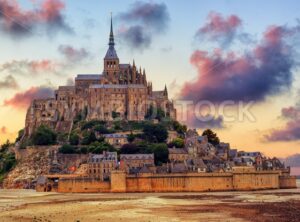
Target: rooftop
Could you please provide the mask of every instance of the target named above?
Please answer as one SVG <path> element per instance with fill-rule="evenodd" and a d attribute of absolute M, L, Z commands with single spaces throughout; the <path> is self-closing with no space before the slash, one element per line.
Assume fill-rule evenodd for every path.
<path fill-rule="evenodd" d="M 76 78 L 74 79 L 77 80 L 97 80 L 103 78 L 103 75 L 101 74 L 78 74 Z"/>
<path fill-rule="evenodd" d="M 91 89 L 108 88 L 116 88 L 120 89 L 135 88 L 141 88 L 139 89 L 147 88 L 144 85 L 140 84 L 130 84 L 126 85 L 114 84 L 93 84 L 95 85 L 90 85 L 89 89 L 90 87 Z"/>

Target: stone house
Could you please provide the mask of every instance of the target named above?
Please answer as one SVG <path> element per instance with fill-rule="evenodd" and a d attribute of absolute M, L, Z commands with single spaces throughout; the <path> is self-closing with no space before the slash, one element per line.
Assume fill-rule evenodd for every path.
<path fill-rule="evenodd" d="M 118 165 L 117 152 L 103 152 L 103 154 L 90 154 L 87 164 L 87 168 L 88 176 L 92 178 L 100 178 L 102 181 L 110 179 L 110 174 L 113 170 L 117 169 Z"/>
<path fill-rule="evenodd" d="M 138 173 L 140 169 L 144 166 L 149 166 L 147 167 L 155 166 L 154 159 L 154 154 L 121 154 L 120 157 L 120 170 L 123 170 L 128 173 Z"/>
<path fill-rule="evenodd" d="M 127 137 L 129 136 L 126 134 L 121 134 L 115 133 L 117 134 L 105 134 L 103 135 L 105 139 L 105 141 L 116 148 L 119 148 L 123 146 L 123 145 L 128 143 Z"/>
<path fill-rule="evenodd" d="M 168 158 L 171 162 L 184 162 L 184 161 L 188 160 L 189 156 L 188 152 L 185 149 L 181 148 L 177 148 L 173 147 L 175 148 L 169 148 L 168 151 L 169 151 Z"/>

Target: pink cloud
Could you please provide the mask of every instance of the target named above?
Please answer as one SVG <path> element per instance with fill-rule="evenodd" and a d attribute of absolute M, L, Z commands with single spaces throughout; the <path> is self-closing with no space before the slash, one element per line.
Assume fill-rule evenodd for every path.
<path fill-rule="evenodd" d="M 242 21 L 239 17 L 235 15 L 231 15 L 227 17 L 223 17 L 220 13 L 212 12 L 208 15 L 206 24 L 197 31 L 196 36 L 197 37 L 205 37 L 209 39 L 210 40 L 222 40 L 223 44 L 227 44 L 231 42 L 234 38 L 238 30 L 242 25 Z"/>
<path fill-rule="evenodd" d="M 276 142 L 279 141 L 293 141 L 300 140 L 300 107 L 298 106 L 292 107 L 292 106 L 287 108 L 283 108 L 281 112 L 281 116 L 287 120 L 286 124 L 282 128 L 270 130 L 269 134 L 263 136 L 266 141 Z"/>
<path fill-rule="evenodd" d="M 62 66 L 54 61 L 47 59 L 43 59 L 45 60 L 14 60 L 10 62 L 3 63 L 0 67 L 0 71 L 6 71 L 9 73 L 19 74 L 22 75 L 26 74 L 27 75 L 34 75 L 40 73 L 57 73 L 57 70 Z"/>
<path fill-rule="evenodd" d="M 288 37 L 297 33 L 299 33 L 296 28 L 290 28 L 279 26 L 273 26 L 264 33 L 263 38 L 251 51 L 241 55 L 234 52 L 225 53 L 220 49 L 210 53 L 206 51 L 196 50 L 192 55 L 190 59 L 191 64 L 198 70 L 198 77 L 194 80 L 185 82 L 180 93 L 180 97 L 184 99 L 192 100 L 196 102 L 203 100 L 209 100 L 215 103 L 219 103 L 225 100 L 244 101 L 262 101 L 268 96 L 278 94 L 284 90 L 286 90 L 290 87 L 292 80 L 292 71 L 298 64 L 293 54 L 295 49 L 288 44 Z M 239 24 L 234 22 L 231 24 Z"/>
<path fill-rule="evenodd" d="M 51 88 L 43 87 L 33 87 L 23 92 L 16 93 L 12 98 L 5 100 L 3 105 L 6 106 L 10 106 L 17 109 L 27 109 L 32 101 L 32 100 L 37 99 L 43 99 L 48 98 L 53 96 L 53 91 Z"/>
<path fill-rule="evenodd" d="M 45 0 L 36 8 L 32 10 L 23 10 L 16 0 L 0 0 L 0 11 L 2 12 L 0 15 L 0 26 L 3 30 L 7 32 L 18 36 L 22 35 L 31 34 L 32 30 L 38 26 L 43 25 L 51 29 L 55 28 L 64 30 L 70 32 L 72 31 L 70 27 L 66 24 L 62 11 L 65 9 L 65 4 L 60 0 Z"/>
<path fill-rule="evenodd" d="M 90 56 L 87 50 L 83 48 L 77 49 L 69 45 L 60 45 L 58 49 L 60 53 L 64 55 L 66 58 L 68 60 L 72 62 L 77 62 L 82 60 L 85 59 Z"/>

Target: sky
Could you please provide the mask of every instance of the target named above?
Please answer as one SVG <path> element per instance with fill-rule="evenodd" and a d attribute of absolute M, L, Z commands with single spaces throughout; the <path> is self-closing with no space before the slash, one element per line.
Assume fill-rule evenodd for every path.
<path fill-rule="evenodd" d="M 182 105 L 177 106 L 179 117 L 192 128 L 197 128 L 200 132 L 207 128 L 212 128 L 224 142 L 229 142 L 232 148 L 248 151 L 260 151 L 269 156 L 285 157 L 300 153 L 300 130 L 299 75 L 300 5 L 298 1 L 288 0 L 284 1 L 274 0 L 259 1 L 255 0 L 198 0 L 180 1 L 168 0 L 164 1 L 92 0 L 81 1 L 67 0 L 0 0 L 0 144 L 8 139 L 13 141 L 18 131 L 24 127 L 27 107 L 32 99 L 46 97 L 60 85 L 69 85 L 74 83 L 74 77 L 78 74 L 94 74 L 101 73 L 103 68 L 103 58 L 107 49 L 111 12 L 113 17 L 117 53 L 122 63 L 131 63 L 135 59 L 136 64 L 146 69 L 147 79 L 153 82 L 154 90 L 162 90 L 165 84 L 168 86 L 169 95 L 175 102 L 188 101 L 194 105 L 188 107 L 188 119 L 183 119 Z M 197 119 L 193 113 L 196 108 L 204 116 L 209 117 L 207 122 Z M 212 105 L 216 111 L 206 112 Z"/>

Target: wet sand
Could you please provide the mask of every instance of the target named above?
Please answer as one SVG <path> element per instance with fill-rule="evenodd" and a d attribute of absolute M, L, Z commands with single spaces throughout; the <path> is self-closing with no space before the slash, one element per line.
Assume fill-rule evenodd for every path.
<path fill-rule="evenodd" d="M 173 222 L 180 221 L 194 222 L 197 221 L 220 221 L 237 222 L 248 221 L 263 222 L 276 221 L 283 222 L 300 221 L 300 189 L 293 189 L 291 190 L 277 190 L 246 192 L 224 192 L 202 193 L 144 193 L 122 194 L 70 194 L 48 193 L 37 193 L 31 190 L 0 190 L 0 222 L 28 221 L 33 222 L 83 222 L 104 221 L 113 222 L 118 221 L 127 222 L 131 221 L 136 222 L 169 221 Z"/>

